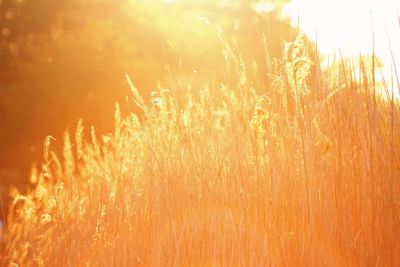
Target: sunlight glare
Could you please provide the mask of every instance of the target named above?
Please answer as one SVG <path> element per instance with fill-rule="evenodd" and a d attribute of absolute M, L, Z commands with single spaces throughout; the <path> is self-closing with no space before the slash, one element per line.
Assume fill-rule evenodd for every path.
<path fill-rule="evenodd" d="M 375 53 L 383 62 L 385 66 L 384 73 L 388 76 L 393 65 L 393 61 L 389 46 L 389 41 L 393 51 L 393 57 L 396 64 L 399 64 L 400 52 L 396 48 L 400 47 L 400 31 L 398 18 L 399 12 L 400 0 L 334 0 L 294 0 L 285 6 L 284 13 L 290 17 L 293 25 L 297 26 L 298 21 L 301 29 L 311 39 L 318 42 L 320 52 L 328 58 L 338 51 L 345 57 L 358 56 L 360 53 L 364 55 L 371 55 L 373 50 L 373 33 L 375 33 Z"/>

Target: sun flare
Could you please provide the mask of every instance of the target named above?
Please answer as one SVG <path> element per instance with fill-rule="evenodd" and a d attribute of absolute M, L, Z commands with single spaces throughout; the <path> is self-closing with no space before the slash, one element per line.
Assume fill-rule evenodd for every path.
<path fill-rule="evenodd" d="M 371 0 L 367 1 L 361 0 L 293 0 L 284 7 L 284 13 L 290 16 L 294 25 L 300 24 L 301 30 L 305 32 L 310 39 L 317 40 L 321 52 L 326 55 L 332 55 L 334 51 L 339 51 L 345 56 L 358 56 L 360 53 L 366 55 L 372 54 L 373 50 L 373 39 L 375 39 L 375 52 L 377 56 L 382 58 L 385 64 L 392 65 L 392 59 L 389 47 L 389 41 L 397 63 L 399 56 L 399 51 L 395 48 L 400 46 L 400 30 L 398 18 L 399 14 L 400 0 Z"/>

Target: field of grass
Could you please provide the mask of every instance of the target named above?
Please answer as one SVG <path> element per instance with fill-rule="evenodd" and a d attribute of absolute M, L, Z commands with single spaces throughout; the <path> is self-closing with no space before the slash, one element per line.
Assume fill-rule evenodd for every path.
<path fill-rule="evenodd" d="M 151 94 L 151 101 L 145 101 L 127 75 L 133 102 L 142 111 L 138 116 L 116 105 L 114 133 L 98 137 L 94 129 L 79 122 L 75 132 L 65 133 L 63 155 L 56 155 L 51 149 L 53 138 L 49 136 L 44 140 L 44 163 L 31 171 L 32 190 L 25 196 L 15 192 L 7 224 L 8 230 L 2 262 L 5 266 L 400 266 L 400 205 L 399 182 L 400 170 L 399 107 L 392 93 L 393 85 L 387 84 L 377 92 L 373 66 L 362 65 L 359 73 L 342 61 L 327 71 L 320 71 L 300 39 L 288 44 L 282 59 L 267 62 L 272 86 L 264 86 L 257 78 L 261 76 L 256 67 L 245 64 L 236 50 L 226 46 L 225 81 L 217 82 L 211 78 L 196 91 L 184 83 L 177 83 L 176 88 L 162 89 Z M 382 97 L 384 89 L 390 96 Z"/>

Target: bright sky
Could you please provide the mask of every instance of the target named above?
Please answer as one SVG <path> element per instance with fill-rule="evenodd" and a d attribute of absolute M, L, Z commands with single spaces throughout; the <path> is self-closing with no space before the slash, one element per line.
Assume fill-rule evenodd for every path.
<path fill-rule="evenodd" d="M 300 27 L 313 41 L 317 35 L 320 51 L 326 55 L 330 55 L 339 48 L 344 56 L 359 55 L 360 51 L 363 54 L 372 54 L 372 32 L 375 31 L 376 53 L 384 62 L 386 66 L 386 73 L 390 72 L 390 66 L 392 62 L 387 36 L 389 36 L 391 44 L 397 63 L 400 63 L 400 27 L 398 17 L 400 13 L 400 0 L 292 0 L 285 8 L 284 12 L 291 17 L 294 25 L 297 26 L 298 17 L 300 20 Z"/>

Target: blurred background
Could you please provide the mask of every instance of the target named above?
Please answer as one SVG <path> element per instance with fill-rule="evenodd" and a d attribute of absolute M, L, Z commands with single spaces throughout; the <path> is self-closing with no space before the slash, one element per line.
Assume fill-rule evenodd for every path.
<path fill-rule="evenodd" d="M 185 89 L 212 79 L 217 83 L 224 82 L 224 64 L 222 36 L 240 50 L 245 60 L 253 61 L 257 64 L 263 84 L 268 85 L 266 57 L 281 57 L 283 40 L 293 40 L 298 32 L 290 26 L 289 20 L 282 15 L 281 9 L 287 1 L 210 0 L 23 0 L 0 0 L 0 195 L 4 201 L 10 187 L 14 186 L 23 192 L 27 188 L 31 166 L 35 162 L 40 164 L 43 157 L 43 141 L 46 135 L 52 135 L 57 141 L 53 142 L 52 149 L 59 151 L 62 145 L 62 134 L 66 130 L 73 132 L 78 119 L 82 118 L 85 127 L 94 126 L 98 133 L 112 132 L 115 102 L 119 102 L 123 110 L 136 110 L 126 98 L 130 93 L 124 74 L 128 74 L 145 98 L 149 98 L 151 91 L 160 87 Z"/>

